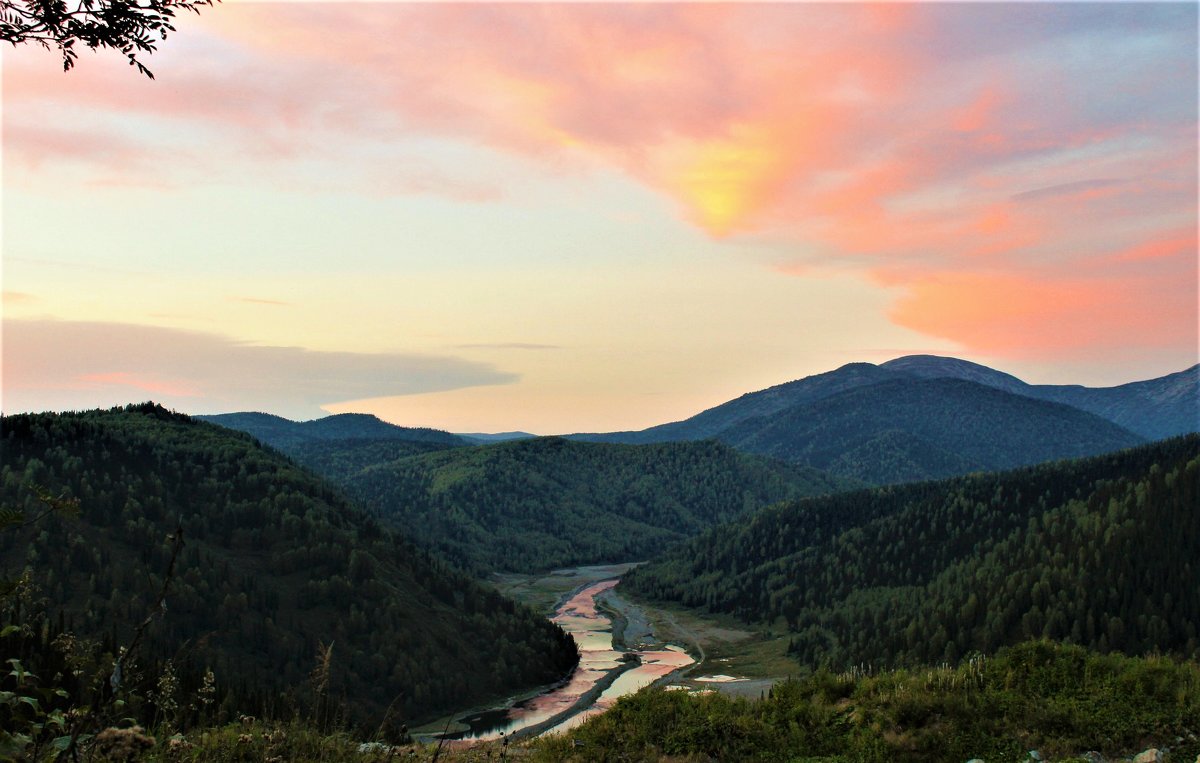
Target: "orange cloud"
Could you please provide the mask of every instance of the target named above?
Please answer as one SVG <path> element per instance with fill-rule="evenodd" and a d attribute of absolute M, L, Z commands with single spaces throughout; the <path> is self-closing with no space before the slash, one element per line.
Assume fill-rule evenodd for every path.
<path fill-rule="evenodd" d="M 193 386 L 181 381 L 161 380 L 139 376 L 135 374 L 123 372 L 109 372 L 103 373 L 86 374 L 79 377 L 79 381 L 88 387 L 97 385 L 129 387 L 156 395 L 165 395 L 175 397 L 198 397 L 203 395 Z"/>
<path fill-rule="evenodd" d="M 173 87 L 163 88 L 82 66 L 58 95 L 66 102 L 145 116 L 153 127 L 170 120 L 215 126 L 237 139 L 232 163 L 289 165 L 316 155 L 358 170 L 351 184 L 367 193 L 431 193 L 457 200 L 493 200 L 505 184 L 473 180 L 469 163 L 452 159 L 382 175 L 377 153 L 406 139 L 453 142 L 559 175 L 610 167 L 670 199 L 685 219 L 713 238 L 760 235 L 780 251 L 776 264 L 785 273 L 850 271 L 905 292 L 892 313 L 898 323 L 984 351 L 1095 345 L 1142 341 L 1130 327 L 1177 319 L 1194 328 L 1196 160 L 1194 9 L 1000 4 L 378 4 L 237 4 L 200 18 L 229 66 L 219 71 L 207 57 L 179 58 Z M 140 153 L 110 134 L 79 145 L 31 126 L 5 138 L 19 159 L 49 162 L 55 157 L 135 167 Z M 4 75 L 8 102 L 49 108 L 42 81 L 19 68 Z M 1080 53 L 1065 59 L 1045 54 L 1063 44 Z M 1163 324 L 1154 338 L 1192 336 Z M 1123 324 L 1105 311 L 1135 315 Z M 55 122 L 39 113 L 27 126 Z"/>
<path fill-rule="evenodd" d="M 911 282 L 889 315 L 899 324 L 932 336 L 953 340 L 972 351 L 1012 357 L 1054 357 L 1137 346 L 1197 346 L 1196 296 L 1173 288 L 1164 279 L 1096 277 L 1092 278 L 1059 278 L 1017 273 L 953 273 L 928 276 Z"/>
<path fill-rule="evenodd" d="M 988 87 L 983 90 L 976 99 L 966 108 L 951 115 L 950 125 L 954 131 L 972 133 L 981 131 L 995 123 L 995 114 L 1002 100 L 998 90 L 993 87 Z"/>
<path fill-rule="evenodd" d="M 789 176 L 788 148 L 759 125 L 733 125 L 727 136 L 704 141 L 683 150 L 675 168 L 660 182 L 678 196 L 694 221 L 714 236 L 721 237 L 744 225 L 768 204 Z"/>
<path fill-rule="evenodd" d="M 1141 243 L 1123 250 L 1111 256 L 1112 262 L 1132 263 L 1163 260 L 1177 258 L 1187 258 L 1195 262 L 1198 251 L 1198 239 L 1196 230 L 1192 228 L 1169 232 L 1164 238 Z"/>

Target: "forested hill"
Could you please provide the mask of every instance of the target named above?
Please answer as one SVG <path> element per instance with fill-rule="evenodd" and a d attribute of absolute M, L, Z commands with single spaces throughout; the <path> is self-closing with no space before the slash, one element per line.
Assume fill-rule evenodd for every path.
<path fill-rule="evenodd" d="M 716 442 L 676 443 L 636 446 L 571 442 L 558 438 L 540 438 L 415 456 L 365 470 L 345 481 L 351 494 L 422 544 L 459 563 L 480 572 L 495 570 L 530 571 L 584 563 L 640 560 L 710 526 L 780 500 L 829 492 L 854 484 L 808 469 L 798 468 L 741 453 Z"/>
<path fill-rule="evenodd" d="M 161 585 L 172 549 L 163 540 L 180 525 L 186 538 L 164 614 L 148 629 L 141 674 L 153 682 L 159 661 L 172 656 L 184 669 L 184 691 L 194 690 L 196 674 L 211 666 L 228 708 L 286 715 L 312 693 L 305 683 L 315 666 L 319 645 L 332 645 L 329 696 L 344 703 L 353 722 L 375 722 L 390 703 L 408 720 L 425 718 L 559 678 L 574 662 L 574 645 L 557 627 L 432 558 L 348 503 L 330 486 L 244 435 L 147 404 L 108 411 L 7 416 L 0 420 L 0 504 L 36 514 L 31 485 L 80 498 L 80 518 L 48 517 L 22 530 L 0 532 L 0 570 L 12 574 L 27 565 L 47 596 L 51 610 L 65 612 L 65 625 L 81 636 L 101 640 L 104 650 L 128 642 L 133 625 L 147 615 Z"/>
<path fill-rule="evenodd" d="M 265 444 L 280 450 L 290 456 L 301 465 L 323 476 L 340 481 L 370 466 L 428 452 L 477 444 L 470 439 L 440 430 L 396 426 L 367 414 L 341 414 L 299 423 L 271 414 L 250 412 L 200 416 L 195 418 L 249 434 Z"/>
<path fill-rule="evenodd" d="M 765 419 L 796 406 L 810 404 L 845 391 L 903 377 L 902 374 L 867 363 L 851 363 L 829 372 L 814 375 L 761 390 L 744 394 L 737 398 L 702 412 L 685 420 L 656 426 L 641 431 L 571 435 L 572 439 L 601 442 L 632 443 L 648 443 L 696 440 L 716 437 L 722 432 L 743 422 L 753 419 Z"/>
<path fill-rule="evenodd" d="M 1065 405 L 1032 399 L 966 380 L 936 377 L 932 379 L 895 379 L 854 388 L 767 416 L 746 420 L 718 434 L 719 439 L 744 450 L 879 484 L 947 477 L 975 471 L 993 471 L 1057 459 L 1093 455 L 1141 444 L 1142 438 L 1096 415 Z"/>
<path fill-rule="evenodd" d="M 712 529 L 626 576 L 621 587 L 640 595 L 787 627 L 793 634 L 793 655 L 806 664 L 830 663 L 836 667 L 953 661 L 973 650 L 985 652 L 1035 636 L 1070 641 L 1100 650 L 1139 653 L 1158 650 L 1197 656 L 1200 647 L 1200 436 L 1190 435 L 1100 457 L 1049 464 L 1008 472 L 838 494 L 770 507 L 741 522 Z"/>
<path fill-rule="evenodd" d="M 1087 387 L 1079 385 L 1031 385 L 1012 376 L 981 365 L 959 359 L 915 354 L 881 364 L 879 368 L 906 373 L 923 378 L 955 378 L 973 381 L 1027 397 L 1062 403 L 1093 413 L 1151 440 L 1200 431 L 1200 365 L 1158 378 L 1108 387 Z"/>
<path fill-rule="evenodd" d="M 880 383 L 919 383 L 926 380 L 960 380 L 1027 399 L 1059 403 L 1099 417 L 1148 441 L 1200 431 L 1200 365 L 1158 378 L 1110 387 L 1094 388 L 1077 385 L 1031 385 L 1007 373 L 956 358 L 914 354 L 879 364 L 851 363 L 834 370 L 746 394 L 681 421 L 651 427 L 642 431 L 570 435 L 572 439 L 601 442 L 640 443 L 694 440 L 715 437 L 730 440 L 724 434 L 736 428 L 743 433 L 755 422 L 760 426 L 790 415 L 792 420 L 819 402 Z M 896 429 L 887 438 L 902 447 L 898 460 L 904 461 L 907 449 L 917 453 L 939 444 L 930 438 Z M 943 410 L 937 396 L 923 400 L 928 416 L 944 418 L 955 413 Z M 873 408 L 861 407 L 856 424 L 886 424 Z M 809 417 L 804 426 L 820 426 L 822 422 Z M 1003 421 L 992 424 L 993 432 L 1003 432 Z M 928 478 L 948 473 L 935 471 L 919 475 Z M 1060 452 L 1052 457 L 1072 457 L 1072 452 Z M 1004 464 L 989 464 L 987 468 L 1003 468 Z M 1103 453 L 1103 446 L 1086 452 Z M 1036 406 L 1027 410 L 1036 414 Z"/>
<path fill-rule="evenodd" d="M 273 414 L 253 412 L 198 416 L 194 418 L 232 429 L 245 432 L 268 445 L 287 451 L 301 445 L 324 441 L 361 440 L 399 440 L 434 444 L 446 447 L 454 447 L 474 444 L 469 440 L 441 430 L 397 426 L 383 421 L 372 415 L 357 413 L 339 414 L 302 422 L 293 421 Z"/>

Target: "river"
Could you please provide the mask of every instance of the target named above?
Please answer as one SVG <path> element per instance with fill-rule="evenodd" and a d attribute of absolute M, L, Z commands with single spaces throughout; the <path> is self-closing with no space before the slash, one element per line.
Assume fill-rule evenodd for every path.
<path fill-rule="evenodd" d="M 617 585 L 619 580 L 611 579 L 589 584 L 576 591 L 561 604 L 550 619 L 574 637 L 580 651 L 580 661 L 568 679 L 555 689 L 511 705 L 458 718 L 470 730 L 446 736 L 453 739 L 482 740 L 514 735 L 525 736 L 566 730 L 611 707 L 619 697 L 635 692 L 695 662 L 684 650 L 673 645 L 626 648 L 614 644 L 612 620 L 597 606 L 597 598 Z M 613 605 L 621 601 L 614 596 Z"/>

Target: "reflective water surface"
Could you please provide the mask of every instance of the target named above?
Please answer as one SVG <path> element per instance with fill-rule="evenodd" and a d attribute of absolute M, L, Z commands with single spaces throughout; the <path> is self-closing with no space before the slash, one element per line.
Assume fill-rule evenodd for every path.
<path fill-rule="evenodd" d="M 462 740 L 492 739 L 547 722 L 575 708 L 581 711 L 553 726 L 548 733 L 566 730 L 611 707 L 620 696 L 635 692 L 668 674 L 692 663 L 692 658 L 682 649 L 672 646 L 661 649 L 621 651 L 614 648 L 611 619 L 596 608 L 596 597 L 617 585 L 616 579 L 597 582 L 581 589 L 561 605 L 551 619 L 573 636 L 580 650 L 580 662 L 565 684 L 553 690 L 507 707 L 458 718 L 470 731 L 448 736 Z M 600 691 L 596 690 L 614 673 L 620 673 Z M 642 663 L 629 667 L 630 655 L 635 655 Z M 591 703 L 587 701 L 589 694 L 596 695 Z"/>

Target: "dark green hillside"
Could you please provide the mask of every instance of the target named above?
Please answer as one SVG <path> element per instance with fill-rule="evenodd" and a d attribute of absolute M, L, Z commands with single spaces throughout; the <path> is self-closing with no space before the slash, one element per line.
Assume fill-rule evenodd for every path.
<path fill-rule="evenodd" d="M 630 446 L 572 442 L 558 438 L 544 438 L 426 454 L 369 469 L 348 480 L 347 489 L 419 542 L 464 565 L 480 570 L 529 571 L 583 563 L 644 559 L 677 540 L 757 508 L 784 499 L 833 491 L 847 484 L 811 470 L 799 469 L 740 453 L 714 442 Z"/>
<path fill-rule="evenodd" d="M 1095 388 L 1076 385 L 1031 385 L 1012 376 L 981 365 L 954 358 L 923 355 L 913 355 L 882 363 L 879 368 L 925 378 L 957 378 L 973 381 L 1024 396 L 1066 404 L 1097 415 L 1151 440 L 1200 431 L 1200 365 L 1158 378 L 1109 387 Z"/>
<path fill-rule="evenodd" d="M 951 357 L 928 355 L 909 355 L 879 364 L 879 368 L 925 379 L 940 378 L 953 378 L 974 382 L 1016 394 L 1025 394 L 1031 386 L 1014 376 L 983 365 Z"/>
<path fill-rule="evenodd" d="M 971 471 L 1004 469 L 1055 459 L 1092 455 L 1139 444 L 1143 439 L 1097 416 L 1064 405 L 1031 399 L 965 380 L 943 379 L 897 379 L 852 389 L 768 416 L 747 420 L 721 433 L 718 438 L 740 449 L 878 484 L 944 477 Z"/>
<path fill-rule="evenodd" d="M 468 440 L 441 430 L 395 426 L 369 414 L 339 414 L 309 421 L 298 422 L 266 413 L 247 412 L 200 416 L 197 419 L 247 433 L 264 443 L 286 451 L 316 441 L 345 440 L 402 440 L 438 444 L 444 447 L 454 447 L 472 444 Z"/>
<path fill-rule="evenodd" d="M 1016 471 L 839 494 L 771 507 L 738 524 L 717 527 L 626 576 L 621 586 L 639 595 L 732 614 L 749 621 L 781 623 L 794 633 L 792 652 L 804 664 L 926 664 L 1035 637 L 1067 640 L 1104 651 L 1200 654 L 1200 438 L 1191 435 L 1096 458 L 1048 464 Z"/>
<path fill-rule="evenodd" d="M 320 644 L 332 645 L 330 696 L 346 706 L 354 723 L 377 719 L 393 700 L 406 719 L 423 718 L 559 678 L 575 661 L 574 647 L 561 631 L 536 615 L 433 559 L 343 500 L 338 492 L 248 436 L 144 404 L 105 412 L 8 416 L 0 420 L 0 504 L 36 513 L 30 484 L 80 498 L 81 518 L 50 517 L 23 530 L 0 532 L 0 570 L 11 574 L 28 565 L 47 597 L 52 614 L 62 611 L 65 628 L 101 641 L 102 650 L 125 643 L 158 594 L 171 551 L 163 539 L 179 525 L 186 539 L 165 612 L 148 630 L 143 671 L 153 681 L 160 661 L 170 656 L 195 672 L 211 667 L 231 709 L 287 715 L 290 696 L 308 697 L 305 686 Z"/>
<path fill-rule="evenodd" d="M 1200 364 L 1185 370 L 1159 378 L 1106 388 L 1090 388 L 1074 385 L 1038 385 L 1031 387 L 1030 394 L 1040 398 L 1064 403 L 1092 412 L 1151 439 L 1158 439 L 1191 432 L 1200 432 Z"/>
<path fill-rule="evenodd" d="M 369 467 L 392 462 L 400 459 L 455 447 L 436 442 L 428 442 L 397 439 L 370 439 L 364 440 L 348 439 L 344 440 L 321 440 L 304 442 L 288 446 L 283 451 L 302 466 L 337 483 L 341 483 Z"/>
<path fill-rule="evenodd" d="M 750 419 L 772 416 L 795 406 L 809 404 L 850 389 L 895 379 L 902 375 L 868 363 L 851 363 L 832 371 L 807 377 L 746 394 L 681 421 L 655 426 L 642 431 L 571 435 L 572 439 L 630 444 L 695 440 L 711 438 L 730 428 Z"/>
<path fill-rule="evenodd" d="M 786 458 L 782 453 L 791 450 L 798 461 L 878 483 L 949 476 L 980 469 L 999 469 L 1048 459 L 1085 455 L 1200 430 L 1200 366 L 1158 378 L 1103 389 L 1074 385 L 1031 385 L 1011 375 L 962 359 L 915 354 L 879 364 L 851 363 L 837 369 L 746 394 L 684 420 L 630 432 L 570 435 L 570 439 L 619 443 L 642 443 L 695 440 L 716 437 L 743 448 L 742 442 L 762 441 L 750 450 Z M 966 425 L 978 427 L 957 397 L 946 401 L 920 391 L 923 380 L 956 380 L 973 383 L 1021 397 L 1062 404 L 1103 419 L 1139 437 L 1112 443 L 1112 432 L 1076 431 L 1077 424 L 1095 431 L 1095 423 L 1077 419 L 1066 422 L 1068 428 L 1054 437 L 1073 437 L 1078 447 L 1050 448 L 1040 435 L 1032 443 L 1041 450 L 1037 458 L 1013 459 L 1027 449 L 1021 433 L 1046 409 L 1009 402 L 993 412 L 1002 416 L 985 422 L 988 437 L 974 437 L 970 431 L 960 440 L 968 444 L 1013 439 L 1016 447 L 999 459 L 960 458 L 959 444 L 943 437 Z M 876 394 L 860 390 L 889 381 L 892 396 L 909 382 L 919 385 L 877 411 Z M 830 412 L 821 404 L 836 397 L 856 402 L 857 408 L 835 414 L 849 417 L 846 422 L 821 418 Z M 910 406 L 899 420 L 889 419 L 896 405 Z M 1044 422 L 1049 430 L 1064 424 L 1061 414 Z M 931 425 L 918 432 L 911 424 L 927 418 Z M 1008 431 L 1008 408 L 1013 411 L 1015 431 Z M 843 397 L 858 389 L 863 397 Z M 824 428 L 819 437 L 807 430 Z M 847 425 L 855 433 L 842 435 Z"/>

